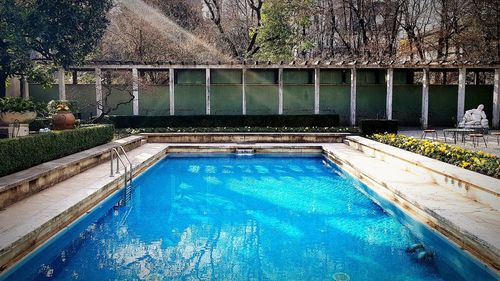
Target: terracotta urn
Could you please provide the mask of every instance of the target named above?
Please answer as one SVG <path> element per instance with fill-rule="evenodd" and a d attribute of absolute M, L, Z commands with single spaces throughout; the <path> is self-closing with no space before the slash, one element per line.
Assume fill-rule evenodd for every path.
<path fill-rule="evenodd" d="M 36 119 L 37 113 L 35 112 L 25 111 L 27 112 L 0 112 L 0 123 L 9 124 L 13 124 L 17 123 L 22 124 L 26 124 L 30 123 Z"/>
<path fill-rule="evenodd" d="M 75 117 L 71 112 L 67 111 L 60 111 L 56 113 L 56 114 L 52 116 L 52 122 L 54 131 L 55 130 L 61 130 L 70 129 L 74 128 L 75 121 Z"/>

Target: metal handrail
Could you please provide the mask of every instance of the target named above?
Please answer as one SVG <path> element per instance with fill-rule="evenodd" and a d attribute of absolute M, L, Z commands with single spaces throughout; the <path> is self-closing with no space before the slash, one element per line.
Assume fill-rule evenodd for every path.
<path fill-rule="evenodd" d="M 116 173 L 119 174 L 119 163 L 121 162 L 124 167 L 125 173 L 124 177 L 125 179 L 125 184 L 126 186 L 128 181 L 132 182 L 133 173 L 132 168 L 132 164 L 122 146 L 119 146 L 123 152 L 123 154 L 126 158 L 129 164 L 130 169 L 129 174 L 129 178 L 127 179 L 128 170 L 124 160 L 123 159 L 120 155 L 119 150 L 116 149 L 118 148 L 111 148 L 110 155 L 111 159 L 110 164 L 110 176 L 112 177 L 114 176 L 113 165 L 114 160 L 113 157 L 115 153 L 116 155 Z"/>
<path fill-rule="evenodd" d="M 130 170 L 130 181 L 132 178 L 132 163 L 129 158 L 126 152 L 123 147 L 124 146 L 119 146 L 119 148 L 120 148 L 122 152 L 129 164 Z"/>

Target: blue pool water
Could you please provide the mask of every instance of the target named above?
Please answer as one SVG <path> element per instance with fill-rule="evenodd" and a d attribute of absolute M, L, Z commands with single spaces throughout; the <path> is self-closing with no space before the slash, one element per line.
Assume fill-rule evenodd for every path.
<path fill-rule="evenodd" d="M 422 225 L 412 220 L 392 205 L 378 197 L 365 186 L 319 155 L 302 157 L 259 155 L 242 158 L 234 155 L 196 156 L 177 155 L 166 157 L 135 180 L 130 193 L 123 189 L 36 252 L 2 278 L 9 280 L 292 280 L 496 280 L 493 273 Z M 419 242 L 434 256 L 419 260 L 416 253 L 407 253 L 406 248 Z"/>

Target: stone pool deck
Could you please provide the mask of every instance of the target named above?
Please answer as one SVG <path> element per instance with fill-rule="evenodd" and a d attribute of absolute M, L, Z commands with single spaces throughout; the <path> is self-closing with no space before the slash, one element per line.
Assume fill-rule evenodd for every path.
<path fill-rule="evenodd" d="M 322 152 L 343 167 L 346 171 L 359 178 L 379 194 L 392 202 L 408 213 L 442 234 L 489 265 L 498 272 L 500 268 L 500 211 L 488 205 L 469 198 L 438 183 L 430 177 L 424 177 L 405 166 L 376 157 L 350 146 L 346 143 L 180 143 L 146 143 L 128 152 L 135 168 L 133 173 L 138 174 L 167 153 L 184 152 L 233 152 L 239 149 L 253 148 L 255 152 L 304 153 L 315 153 Z M 0 213 L 0 272 L 17 261 L 22 256 L 40 245 L 52 235 L 89 210 L 97 203 L 118 189 L 123 185 L 123 176 L 111 178 L 109 174 L 109 160 L 101 164 L 9 206 Z M 500 180 L 487 177 L 488 184 L 500 184 Z"/>

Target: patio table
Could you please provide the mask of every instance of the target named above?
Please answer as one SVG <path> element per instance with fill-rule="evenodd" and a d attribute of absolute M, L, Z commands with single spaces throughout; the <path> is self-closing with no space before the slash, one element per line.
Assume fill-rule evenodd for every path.
<path fill-rule="evenodd" d="M 453 135 L 454 144 L 456 144 L 458 135 L 461 135 L 462 143 L 466 142 L 465 141 L 465 135 L 468 134 L 474 133 L 475 131 L 470 129 L 456 128 L 453 128 L 449 129 L 444 129 L 443 132 L 445 143 L 447 143 L 447 133 Z"/>

